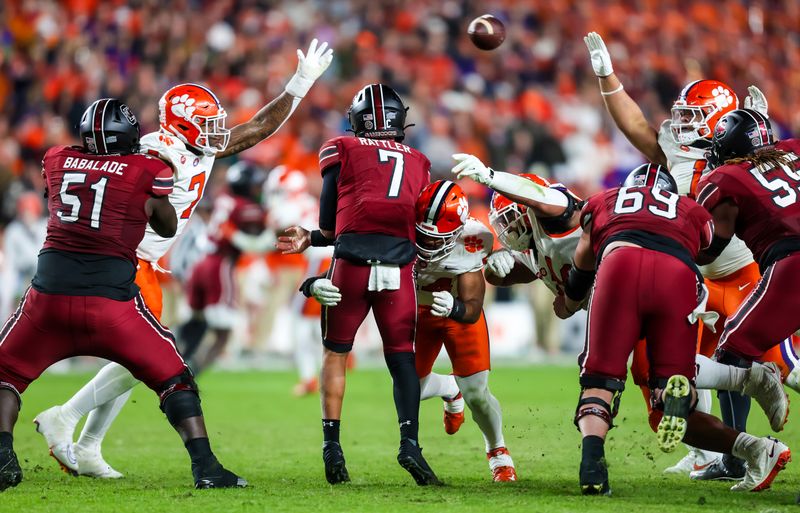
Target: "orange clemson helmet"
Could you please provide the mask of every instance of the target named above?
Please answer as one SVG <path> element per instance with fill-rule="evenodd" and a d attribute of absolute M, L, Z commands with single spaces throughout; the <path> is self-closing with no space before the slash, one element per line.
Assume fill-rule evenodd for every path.
<path fill-rule="evenodd" d="M 458 238 L 462 233 L 469 214 L 469 209 L 467 199 L 462 189 L 456 183 L 446 180 L 440 180 L 430 184 L 423 189 L 416 203 L 416 210 L 417 252 L 420 259 L 427 262 L 435 262 L 441 260 L 451 253 L 455 247 Z"/>
<path fill-rule="evenodd" d="M 159 118 L 161 129 L 174 135 L 185 143 L 210 155 L 222 151 L 227 147 L 231 131 L 224 126 L 227 114 L 217 98 L 211 90 L 199 84 L 185 83 L 173 87 L 166 91 L 159 101 Z"/>
<path fill-rule="evenodd" d="M 532 222 L 528 214 L 527 207 L 511 200 L 496 192 L 492 196 L 490 207 L 489 221 L 496 234 L 498 239 L 504 247 L 517 251 L 525 251 L 530 249 L 530 243 L 533 232 Z M 534 174 L 523 173 L 518 176 L 526 178 L 541 186 L 550 187 L 550 182 Z"/>
<path fill-rule="evenodd" d="M 710 141 L 712 137 L 717 122 L 723 115 L 738 108 L 739 102 L 738 97 L 728 85 L 716 80 L 697 80 L 686 85 L 671 108 L 671 132 L 676 143 L 683 145 L 690 145 L 704 139 Z"/>

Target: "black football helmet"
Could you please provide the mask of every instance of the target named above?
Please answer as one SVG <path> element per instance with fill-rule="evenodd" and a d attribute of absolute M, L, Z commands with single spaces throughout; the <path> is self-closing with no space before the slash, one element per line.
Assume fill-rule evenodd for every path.
<path fill-rule="evenodd" d="M 384 84 L 370 84 L 359 91 L 355 96 L 347 113 L 351 128 L 356 136 L 377 139 L 393 139 L 397 141 L 403 141 L 407 108 L 398 94 L 390 87 Z"/>
<path fill-rule="evenodd" d="M 769 119 L 761 113 L 751 109 L 740 109 L 729 112 L 719 120 L 714 130 L 711 148 L 707 155 L 708 166 L 713 169 L 723 164 L 726 160 L 748 155 L 760 148 L 774 143 L 773 132 Z"/>
<path fill-rule="evenodd" d="M 139 147 L 140 129 L 138 121 L 127 105 L 115 98 L 104 98 L 96 101 L 89 106 L 82 115 L 79 127 L 79 131 L 82 144 L 87 152 L 97 154 L 126 154 L 135 153 Z"/>
<path fill-rule="evenodd" d="M 230 191 L 234 195 L 248 198 L 253 200 L 257 200 L 261 190 L 264 181 L 266 180 L 267 174 L 262 168 L 246 161 L 240 160 L 228 168 L 226 176 L 226 180 Z"/>
<path fill-rule="evenodd" d="M 627 176 L 622 185 L 624 187 L 640 187 L 657 188 L 677 194 L 678 190 L 677 184 L 673 176 L 662 166 L 651 163 L 647 163 L 639 166 L 630 172 Z"/>

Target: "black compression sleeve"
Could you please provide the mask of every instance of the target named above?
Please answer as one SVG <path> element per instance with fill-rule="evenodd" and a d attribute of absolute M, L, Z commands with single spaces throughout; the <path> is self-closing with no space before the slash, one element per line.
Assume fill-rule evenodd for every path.
<path fill-rule="evenodd" d="M 586 297 L 594 282 L 595 274 L 595 270 L 583 270 L 575 267 L 574 263 L 570 269 L 567 280 L 564 287 L 564 291 L 565 295 L 574 301 L 580 302 Z"/>
<path fill-rule="evenodd" d="M 319 228 L 323 230 L 331 231 L 335 231 L 338 194 L 337 187 L 341 165 L 338 163 L 324 170 L 322 190 L 320 197 Z"/>

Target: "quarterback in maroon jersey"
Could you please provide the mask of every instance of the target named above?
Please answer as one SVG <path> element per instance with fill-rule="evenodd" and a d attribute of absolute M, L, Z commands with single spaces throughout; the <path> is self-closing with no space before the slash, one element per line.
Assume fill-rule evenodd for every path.
<path fill-rule="evenodd" d="M 630 173 L 623 186 L 592 196 L 582 210 L 581 221 L 584 231 L 578 244 L 563 295 L 556 296 L 556 313 L 563 318 L 577 310 L 592 287 L 585 349 L 579 358 L 581 393 L 574 421 L 583 436 L 580 484 L 584 494 L 610 494 L 604 448 L 605 436 L 613 424 L 626 376 L 626 362 L 642 334 L 647 340 L 650 385 L 655 409 L 664 409 L 657 434 L 662 451 L 671 452 L 683 440 L 695 447 L 733 455 L 748 460 L 748 470 L 743 481 L 734 486 L 734 490 L 761 490 L 767 488 L 789 459 L 789 448 L 777 440 L 750 436 L 727 427 L 714 417 L 695 410 L 696 394 L 693 383 L 695 372 L 696 319 L 702 317 L 707 290 L 695 261 L 700 250 L 710 245 L 714 228 L 709 213 L 688 197 L 678 195 L 674 178 L 660 166 L 647 163 Z"/>
<path fill-rule="evenodd" d="M 778 341 L 800 329 L 800 318 L 797 314 L 800 301 L 796 292 L 800 283 L 800 218 L 800 140 L 790 139 L 773 143 L 772 129 L 768 118 L 755 110 L 743 109 L 731 112 L 722 118 L 715 129 L 709 161 L 715 169 L 702 178 L 698 187 L 698 202 L 711 212 L 716 226 L 712 245 L 701 253 L 701 262 L 713 261 L 726 246 L 734 234 L 743 240 L 759 265 L 762 275 L 758 283 L 733 316 L 728 318 L 715 355 L 717 362 L 748 368 Z"/>
<path fill-rule="evenodd" d="M 301 252 L 311 245 L 335 245 L 334 259 L 327 279 L 309 282 L 309 287 L 325 287 L 342 298 L 337 306 L 323 308 L 322 319 L 324 353 L 321 380 L 324 442 L 323 455 L 328 482 L 337 483 L 349 480 L 339 439 L 339 426 L 344 389 L 346 355 L 351 350 L 356 331 L 372 308 L 383 341 L 385 358 L 394 382 L 394 395 L 401 435 L 398 461 L 421 486 L 440 482 L 422 456 L 418 441 L 418 418 L 420 387 L 415 367 L 414 344 L 417 305 L 413 269 L 416 256 L 415 237 L 415 204 L 420 193 L 430 180 L 430 163 L 422 153 L 402 143 L 407 108 L 394 90 L 384 84 L 371 84 L 358 91 L 347 114 L 355 137 L 336 137 L 323 144 L 319 154 L 323 183 L 320 204 L 319 230 L 311 232 L 296 226 L 287 230 L 288 236 L 280 237 L 278 248 L 288 252 Z"/>
<path fill-rule="evenodd" d="M 182 438 L 191 457 L 195 486 L 201 488 L 244 486 L 247 482 L 222 467 L 211 452 L 195 382 L 175 347 L 171 332 L 159 323 L 144 303 L 134 280 L 136 273 L 136 251 L 148 222 L 159 235 L 169 238 L 176 233 L 177 217 L 167 198 L 173 187 L 173 170 L 160 159 L 136 153 L 139 143 L 139 124 L 126 105 L 115 99 L 101 99 L 91 105 L 84 114 L 79 128 L 83 147 L 53 147 L 44 156 L 42 173 L 48 190 L 49 217 L 46 242 L 39 255 L 37 272 L 18 308 L 0 331 L 0 490 L 19 484 L 23 476 L 13 449 L 12 434 L 24 390 L 51 364 L 74 355 L 91 355 L 119 362 L 159 395 L 163 412 Z"/>

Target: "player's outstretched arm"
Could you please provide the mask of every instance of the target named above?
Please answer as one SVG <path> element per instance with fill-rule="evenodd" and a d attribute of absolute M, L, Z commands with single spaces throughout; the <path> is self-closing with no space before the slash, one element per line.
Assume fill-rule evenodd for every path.
<path fill-rule="evenodd" d="M 174 236 L 177 230 L 177 217 L 174 208 L 170 202 L 168 196 L 148 198 L 144 208 L 149 218 L 149 224 L 158 235 L 165 238 L 170 238 Z"/>
<path fill-rule="evenodd" d="M 459 153 L 452 156 L 457 163 L 451 170 L 460 179 L 465 177 L 487 186 L 513 201 L 533 209 L 537 217 L 552 217 L 561 215 L 569 204 L 567 197 L 563 192 L 540 185 L 523 177 L 509 173 L 494 170 L 488 167 L 479 159 L 473 155 Z"/>
<path fill-rule="evenodd" d="M 298 61 L 298 69 L 287 85 L 284 92 L 261 109 L 248 121 L 232 128 L 229 143 L 225 150 L 217 154 L 217 159 L 236 154 L 249 148 L 267 138 L 278 130 L 292 114 L 313 84 L 329 66 L 333 57 L 333 50 L 328 48 L 327 42 L 318 45 L 318 40 L 313 39 L 305 55 L 301 50 L 297 49 Z"/>
<path fill-rule="evenodd" d="M 593 70 L 598 77 L 601 94 L 607 109 L 617 126 L 631 143 L 652 162 L 663 165 L 667 164 L 666 156 L 658 143 L 658 133 L 649 123 L 638 105 L 624 90 L 623 86 L 613 70 L 610 55 L 603 40 L 600 35 L 592 31 L 583 38 L 588 50 Z"/>

